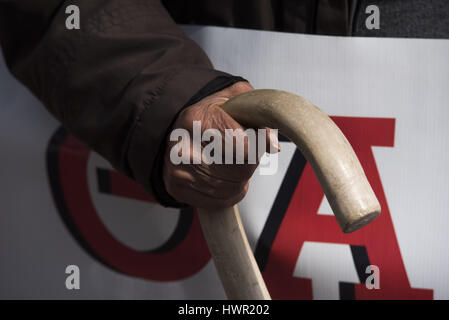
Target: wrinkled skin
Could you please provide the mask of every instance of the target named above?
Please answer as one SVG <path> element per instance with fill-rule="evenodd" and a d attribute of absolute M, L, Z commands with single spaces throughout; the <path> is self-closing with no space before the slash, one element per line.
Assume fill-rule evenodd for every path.
<path fill-rule="evenodd" d="M 247 193 L 250 179 L 257 167 L 258 163 L 254 164 L 213 164 L 209 165 L 203 162 L 199 164 L 182 164 L 174 165 L 170 159 L 170 150 L 178 141 L 170 141 L 168 137 L 167 147 L 164 157 L 163 177 L 166 189 L 171 196 L 179 202 L 202 208 L 223 208 L 232 206 L 242 200 Z M 246 129 L 220 108 L 228 99 L 234 96 L 254 89 L 248 82 L 239 82 L 203 99 L 197 103 L 183 110 L 176 119 L 172 129 L 182 128 L 188 130 L 193 137 L 193 121 L 201 121 L 201 131 L 211 128 L 218 129 L 222 135 L 223 156 L 225 145 L 225 129 Z M 272 150 L 279 151 L 279 143 L 276 136 L 269 135 L 269 128 L 265 128 L 268 130 L 266 138 L 266 150 Z M 244 158 L 248 158 L 248 140 L 245 138 Z M 234 157 L 235 155 L 235 138 L 234 140 Z M 190 149 L 193 144 L 190 140 Z M 189 158 L 193 157 L 192 151 Z"/>

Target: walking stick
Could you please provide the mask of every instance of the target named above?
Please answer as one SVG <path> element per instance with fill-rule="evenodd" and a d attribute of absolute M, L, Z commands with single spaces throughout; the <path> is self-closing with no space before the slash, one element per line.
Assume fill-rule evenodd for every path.
<path fill-rule="evenodd" d="M 284 91 L 266 89 L 251 91 L 237 96 L 227 101 L 222 108 L 237 121 L 247 127 L 259 128 L 264 127 L 277 128 L 285 136 L 295 143 L 312 167 L 324 191 L 340 227 L 346 233 L 356 231 L 376 218 L 380 213 L 380 205 L 349 142 L 333 121 L 322 111 L 304 98 Z M 198 209 L 201 226 L 223 286 L 229 299 L 271 299 L 248 242 L 239 214 L 237 206 L 220 210 L 212 210 Z"/>

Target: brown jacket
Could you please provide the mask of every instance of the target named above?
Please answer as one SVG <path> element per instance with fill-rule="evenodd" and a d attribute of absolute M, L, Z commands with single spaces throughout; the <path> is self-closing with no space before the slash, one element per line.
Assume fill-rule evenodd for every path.
<path fill-rule="evenodd" d="M 192 41 L 185 36 L 158 0 L 81 0 L 68 2 L 60 0 L 0 0 L 0 42 L 5 59 L 12 73 L 40 99 L 46 107 L 71 133 L 107 159 L 119 171 L 137 180 L 147 192 L 156 196 L 162 204 L 176 206 L 175 202 L 166 194 L 160 174 L 161 163 L 159 156 L 163 150 L 164 140 L 173 120 L 182 108 L 241 79 L 214 69 L 204 52 Z M 177 22 L 311 33 L 346 34 L 347 3 L 341 0 L 312 1 L 308 0 L 282 1 L 258 0 L 204 0 L 198 1 L 168 0 L 163 3 Z M 68 30 L 64 24 L 68 15 L 65 10 L 70 3 L 80 7 L 81 30 Z"/>

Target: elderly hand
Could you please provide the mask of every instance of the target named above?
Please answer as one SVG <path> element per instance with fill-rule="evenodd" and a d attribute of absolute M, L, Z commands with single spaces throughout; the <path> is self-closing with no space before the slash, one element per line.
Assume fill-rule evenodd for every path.
<path fill-rule="evenodd" d="M 223 208 L 232 206 L 242 200 L 247 192 L 250 178 L 257 167 L 259 159 L 253 164 L 244 163 L 240 164 L 224 164 L 224 159 L 222 164 L 213 163 L 209 165 L 203 161 L 197 165 L 193 163 L 194 152 L 188 152 L 189 164 L 184 163 L 174 164 L 170 156 L 172 149 L 179 141 L 171 141 L 169 136 L 164 157 L 163 178 L 166 189 L 171 196 L 179 202 L 202 208 Z M 254 89 L 248 82 L 238 82 L 233 85 L 205 98 L 182 111 L 177 118 L 172 129 L 185 129 L 192 137 L 194 121 L 201 121 L 201 134 L 208 129 L 216 129 L 221 133 L 222 141 L 222 155 L 225 155 L 225 129 L 245 129 L 220 107 L 229 99 L 234 96 Z M 279 151 L 279 143 L 276 135 L 270 133 L 267 127 L 266 150 Z M 248 141 L 247 136 L 244 140 L 244 159 L 248 159 Z M 193 150 L 193 142 L 191 138 L 187 149 Z M 233 138 L 234 144 L 234 160 L 236 153 L 235 138 Z"/>

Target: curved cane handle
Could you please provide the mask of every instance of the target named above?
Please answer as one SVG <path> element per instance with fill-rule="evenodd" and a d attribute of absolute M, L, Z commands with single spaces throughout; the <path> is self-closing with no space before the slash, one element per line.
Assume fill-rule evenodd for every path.
<path fill-rule="evenodd" d="M 280 132 L 295 143 L 312 167 L 322 187 L 342 231 L 346 233 L 355 231 L 372 221 L 380 214 L 380 205 L 350 144 L 335 123 L 322 111 L 304 98 L 284 91 L 265 89 L 251 91 L 237 96 L 229 100 L 223 105 L 223 109 L 242 125 L 256 128 L 263 127 L 278 128 Z M 229 299 L 265 299 L 269 296 L 249 246 L 237 211 L 230 209 L 223 210 L 225 214 L 218 212 L 207 212 L 199 208 L 199 215 L 202 227 L 221 280 Z"/>

